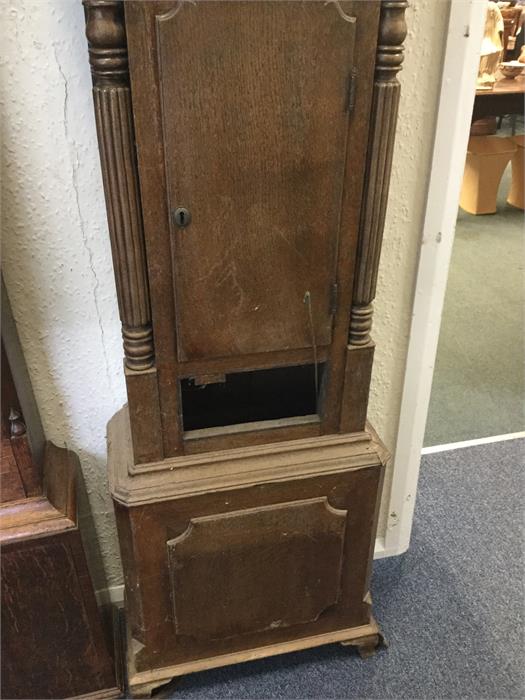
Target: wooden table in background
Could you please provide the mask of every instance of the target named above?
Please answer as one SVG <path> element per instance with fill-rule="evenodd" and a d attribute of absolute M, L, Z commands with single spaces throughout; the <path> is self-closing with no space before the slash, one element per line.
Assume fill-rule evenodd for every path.
<path fill-rule="evenodd" d="M 476 93 L 472 118 L 473 122 L 480 119 L 491 116 L 500 116 L 506 114 L 524 114 L 525 86 L 525 76 L 521 75 L 514 79 L 509 79 L 503 78 L 497 81 L 492 90 L 477 90 Z"/>

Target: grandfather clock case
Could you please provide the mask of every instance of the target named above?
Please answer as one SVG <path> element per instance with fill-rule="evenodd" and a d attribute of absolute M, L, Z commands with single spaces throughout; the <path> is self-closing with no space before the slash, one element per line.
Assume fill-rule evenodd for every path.
<path fill-rule="evenodd" d="M 364 654 L 376 648 L 381 636 L 371 613 L 369 583 L 386 451 L 366 419 L 374 345 L 370 332 L 399 98 L 398 74 L 403 58 L 405 1 L 247 0 L 186 1 L 84 0 L 99 146 L 123 338 L 128 403 L 108 426 L 108 465 L 124 570 L 129 684 L 134 696 L 146 695 L 173 676 L 333 642 L 354 645 Z"/>

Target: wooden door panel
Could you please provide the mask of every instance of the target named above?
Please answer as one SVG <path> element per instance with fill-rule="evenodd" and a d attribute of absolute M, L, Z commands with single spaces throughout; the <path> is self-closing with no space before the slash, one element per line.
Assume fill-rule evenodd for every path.
<path fill-rule="evenodd" d="M 167 542 L 170 573 L 174 623 L 178 634 L 211 639 L 226 638 L 246 633 L 282 628 L 315 621 L 325 609 L 338 603 L 340 596 L 344 538 L 347 511 L 332 508 L 325 497 L 321 497 L 192 519 L 186 533 Z M 206 617 L 199 614 L 204 608 L 208 611 Z"/>
<path fill-rule="evenodd" d="M 191 224 L 183 229 L 170 222 L 179 361 L 329 345 L 332 337 L 332 307 L 348 125 L 347 104 L 356 28 L 351 12 L 352 3 L 300 2 L 296 0 L 260 2 L 245 1 L 178 3 L 156 18 L 156 35 L 160 80 L 161 105 L 169 210 L 185 206 L 191 213 Z"/>

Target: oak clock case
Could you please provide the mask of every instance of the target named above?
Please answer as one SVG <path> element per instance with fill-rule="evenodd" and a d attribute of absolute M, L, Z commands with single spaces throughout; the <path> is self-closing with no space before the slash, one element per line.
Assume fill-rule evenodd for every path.
<path fill-rule="evenodd" d="M 370 332 L 399 98 L 397 75 L 403 59 L 405 1 L 243 0 L 207 2 L 84 0 L 98 137 L 123 338 L 128 404 L 108 426 L 108 465 L 125 576 L 129 685 L 136 696 L 184 673 L 336 641 L 372 650 L 379 640 L 368 589 L 386 451 L 366 418 L 374 346 Z"/>

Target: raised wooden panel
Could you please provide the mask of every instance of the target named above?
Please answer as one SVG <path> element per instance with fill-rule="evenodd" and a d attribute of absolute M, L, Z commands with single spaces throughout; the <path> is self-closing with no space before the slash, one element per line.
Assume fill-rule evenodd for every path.
<path fill-rule="evenodd" d="M 332 337 L 332 315 L 340 215 L 346 155 L 349 81 L 352 72 L 356 25 L 350 2 L 331 3 L 321 1 L 175 3 L 169 12 L 157 16 L 156 36 L 159 61 L 161 104 L 169 209 L 184 207 L 191 212 L 191 224 L 182 228 L 171 222 L 171 230 L 179 360 L 189 360 L 328 345 Z"/>
<path fill-rule="evenodd" d="M 328 608 L 338 603 L 341 593 L 341 574 L 347 510 L 334 509 L 325 497 L 321 497 L 202 517 L 192 518 L 186 533 L 167 542 L 174 624 L 178 634 L 211 639 L 226 638 L 247 633 L 282 628 L 315 621 Z"/>

